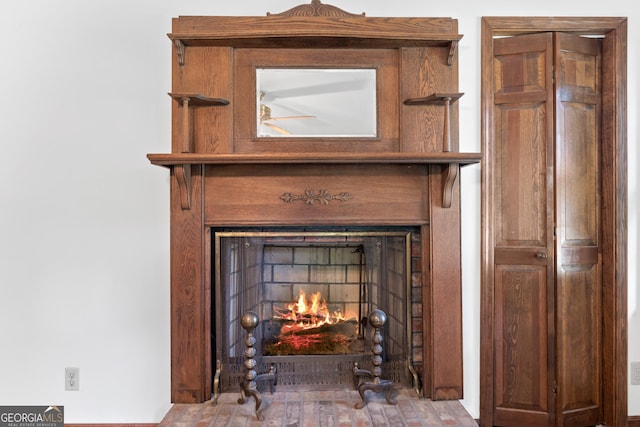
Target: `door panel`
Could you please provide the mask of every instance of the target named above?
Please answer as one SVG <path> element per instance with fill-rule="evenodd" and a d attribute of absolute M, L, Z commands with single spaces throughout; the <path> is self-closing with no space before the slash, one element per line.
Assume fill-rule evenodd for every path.
<path fill-rule="evenodd" d="M 498 265 L 496 269 L 495 295 L 496 305 L 495 321 L 500 327 L 496 328 L 495 347 L 495 362 L 497 367 L 495 379 L 495 401 L 496 407 L 494 417 L 496 425 L 514 425 L 514 412 L 520 424 L 526 420 L 526 425 L 546 425 L 549 411 L 548 402 L 547 363 L 547 299 L 545 286 L 539 286 L 546 281 L 547 269 L 545 265 L 514 266 Z"/>
<path fill-rule="evenodd" d="M 546 426 L 553 407 L 551 368 L 553 343 L 553 279 L 554 264 L 552 167 L 553 163 L 553 87 L 551 83 L 552 69 L 552 33 L 494 40 L 495 129 L 493 158 L 494 170 L 494 272 L 494 351 L 495 371 L 493 416 L 495 425 Z"/>
<path fill-rule="evenodd" d="M 556 159 L 557 251 L 560 260 L 557 270 L 556 306 L 558 393 L 558 425 L 573 426 L 595 425 L 601 418 L 602 312 L 601 303 L 602 293 L 600 243 L 600 145 L 600 67 L 601 55 L 600 40 L 557 33 L 555 39 L 557 77 L 556 84 Z"/>
<path fill-rule="evenodd" d="M 502 183 L 495 188 L 496 200 L 498 204 L 496 212 L 496 249 L 511 248 L 535 248 L 546 252 L 548 236 L 547 211 L 547 194 L 546 194 L 548 143 L 545 137 L 545 117 L 547 117 L 546 104 L 541 102 L 530 103 L 526 101 L 522 103 L 515 97 L 510 97 L 509 103 L 503 98 L 504 103 L 496 106 L 496 124 L 502 130 L 495 140 L 501 142 L 496 145 L 496 181 Z"/>
<path fill-rule="evenodd" d="M 599 348 L 600 338 L 600 302 L 599 281 L 600 269 L 590 265 L 572 266 L 563 265 L 558 269 L 557 320 L 558 343 L 557 347 L 558 397 L 559 425 L 570 426 L 587 426 L 597 424 L 600 416 L 601 389 L 600 384 L 601 373 L 599 353 L 593 351 Z"/>

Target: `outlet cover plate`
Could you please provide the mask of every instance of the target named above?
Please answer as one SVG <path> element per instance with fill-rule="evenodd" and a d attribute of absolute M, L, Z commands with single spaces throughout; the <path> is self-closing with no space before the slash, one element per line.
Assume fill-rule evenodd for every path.
<path fill-rule="evenodd" d="M 631 385 L 640 385 L 640 362 L 631 362 L 630 367 L 630 375 Z"/>
<path fill-rule="evenodd" d="M 65 391 L 79 391 L 79 368 L 75 367 L 66 367 L 65 370 Z"/>

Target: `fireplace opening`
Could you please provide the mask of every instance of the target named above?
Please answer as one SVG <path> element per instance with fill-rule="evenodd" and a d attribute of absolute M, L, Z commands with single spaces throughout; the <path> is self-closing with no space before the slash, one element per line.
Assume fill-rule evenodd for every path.
<path fill-rule="evenodd" d="M 245 331 L 240 324 L 242 314 L 250 310 L 258 315 L 259 323 L 252 333 L 256 340 L 255 349 L 258 374 L 276 368 L 278 389 L 291 390 L 327 389 L 354 385 L 353 369 L 356 365 L 365 369 L 371 367 L 373 329 L 368 321 L 368 314 L 376 309 L 384 311 L 388 317 L 383 332 L 383 377 L 403 386 L 410 386 L 415 379 L 412 355 L 422 351 L 412 346 L 412 336 L 421 332 L 412 329 L 412 315 L 417 303 L 411 301 L 412 241 L 417 238 L 415 229 L 396 228 L 381 230 L 315 230 L 309 231 L 213 230 L 214 286 L 212 301 L 212 346 L 215 376 L 214 385 L 222 391 L 237 391 L 244 374 Z"/>

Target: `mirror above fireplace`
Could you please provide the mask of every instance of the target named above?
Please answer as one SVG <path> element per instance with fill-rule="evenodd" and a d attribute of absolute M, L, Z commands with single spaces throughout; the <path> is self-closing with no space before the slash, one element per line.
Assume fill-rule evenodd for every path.
<path fill-rule="evenodd" d="M 310 68 L 256 68 L 256 75 L 256 124 L 258 137 L 309 137 L 322 138 L 377 137 L 376 114 L 377 110 L 376 93 L 376 69 Z"/>

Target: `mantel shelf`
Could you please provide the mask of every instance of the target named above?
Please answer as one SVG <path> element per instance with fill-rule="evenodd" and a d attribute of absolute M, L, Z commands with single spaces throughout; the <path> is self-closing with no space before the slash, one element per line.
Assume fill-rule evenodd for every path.
<path fill-rule="evenodd" d="M 152 164 L 166 167 L 173 168 L 179 183 L 182 209 L 190 209 L 191 204 L 190 195 L 191 191 L 190 178 L 192 165 L 235 165 L 248 164 L 261 165 L 286 164 L 290 165 L 321 164 L 389 164 L 426 165 L 431 164 L 444 166 L 442 173 L 446 176 L 442 190 L 442 208 L 451 208 L 454 184 L 458 176 L 460 167 L 478 163 L 482 160 L 482 153 L 433 152 L 435 153 L 313 153 L 277 154 L 212 154 L 188 153 L 148 154 L 148 158 Z"/>
<path fill-rule="evenodd" d="M 217 154 L 185 153 L 147 154 L 148 158 L 152 164 L 160 166 L 169 167 L 176 165 L 198 164 L 213 165 L 254 164 L 358 164 L 362 163 L 373 164 L 441 164 L 448 165 L 452 164 L 463 166 L 478 163 L 482 160 L 482 153 L 436 152 L 431 153 L 320 153 L 268 154 Z"/>
<path fill-rule="evenodd" d="M 280 34 L 276 33 L 254 34 L 250 36 L 244 34 L 230 35 L 213 34 L 171 33 L 166 35 L 174 42 L 178 41 L 187 46 L 221 46 L 244 47 L 308 47 L 310 42 L 331 47 L 337 45 L 343 45 L 347 44 L 351 47 L 367 47 L 374 43 L 379 47 L 390 48 L 394 47 L 447 46 L 453 43 L 457 43 L 462 39 L 463 35 L 456 34 L 452 35 L 402 35 L 382 35 L 377 37 L 369 34 L 342 36 L 329 33 L 319 36 L 317 32 L 311 33 L 302 32 L 292 35 L 287 31 Z"/>
<path fill-rule="evenodd" d="M 287 16 L 280 14 L 270 14 L 264 17 L 215 17 L 181 16 L 174 21 L 174 32 L 167 34 L 174 44 L 180 65 L 184 65 L 184 52 L 186 46 L 226 46 L 236 48 L 337 48 L 341 47 L 382 49 L 387 48 L 420 47 L 448 47 L 449 51 L 447 64 L 452 66 L 458 45 L 463 36 L 457 33 L 457 21 L 447 18 L 371 18 L 363 16 Z"/>
<path fill-rule="evenodd" d="M 323 35 L 300 33 L 302 34 L 275 33 L 260 35 L 233 35 L 224 37 L 219 35 L 193 34 L 175 34 L 167 34 L 175 46 L 179 64 L 184 65 L 184 54 L 186 46 L 227 46 L 237 48 L 308 48 L 309 46 L 331 48 L 348 46 L 352 48 L 373 48 L 432 47 L 448 47 L 449 51 L 447 58 L 447 64 L 451 67 L 462 35 L 431 35 L 422 37 L 413 35 L 409 36 L 397 35 L 379 36 L 365 35 L 336 36 L 331 34 Z"/>

